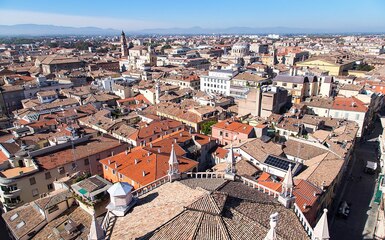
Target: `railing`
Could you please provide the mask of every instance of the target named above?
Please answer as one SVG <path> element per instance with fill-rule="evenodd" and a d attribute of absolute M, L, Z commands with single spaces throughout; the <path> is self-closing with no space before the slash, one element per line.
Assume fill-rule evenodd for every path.
<path fill-rule="evenodd" d="M 116 216 L 111 212 L 109 211 L 108 210 L 102 222 L 101 226 L 104 231 L 107 231 L 111 220 L 111 219 Z"/>
<path fill-rule="evenodd" d="M 3 196 L 9 198 L 15 197 L 20 195 L 21 191 L 21 189 L 17 189 L 15 190 L 9 190 L 3 191 Z"/>
<path fill-rule="evenodd" d="M 139 197 L 144 194 L 166 183 L 167 182 L 169 182 L 169 176 L 167 175 L 150 183 L 140 188 L 133 191 L 132 192 L 133 197 Z"/>
<path fill-rule="evenodd" d="M 190 172 L 183 174 L 188 178 L 223 178 L 225 177 L 225 173 L 223 172 Z"/>
<path fill-rule="evenodd" d="M 248 179 L 244 177 L 240 177 L 242 181 L 245 185 L 250 186 L 263 192 L 264 193 L 268 194 L 269 196 L 273 196 L 274 198 L 278 198 L 280 193 L 262 185 L 252 180 Z"/>
<path fill-rule="evenodd" d="M 312 237 L 313 233 L 313 229 L 309 223 L 301 210 L 295 202 L 294 204 L 294 211 L 296 215 L 300 221 L 303 226 L 309 237 Z"/>
<path fill-rule="evenodd" d="M 12 209 L 20 206 L 25 203 L 24 202 L 23 200 L 20 201 L 15 203 L 9 202 L 4 202 L 3 205 L 7 208 Z"/>

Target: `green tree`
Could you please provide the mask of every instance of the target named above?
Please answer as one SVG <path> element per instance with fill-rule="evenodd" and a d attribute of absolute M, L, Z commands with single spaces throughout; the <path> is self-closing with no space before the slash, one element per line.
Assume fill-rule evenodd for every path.
<path fill-rule="evenodd" d="M 210 135 L 212 131 L 212 125 L 216 124 L 217 122 L 213 120 L 209 120 L 211 121 L 204 122 L 201 126 L 201 131 L 203 134 Z"/>
<path fill-rule="evenodd" d="M 374 67 L 366 63 L 363 63 L 359 64 L 356 68 L 356 70 L 361 71 L 370 71 L 374 69 Z"/>
<path fill-rule="evenodd" d="M 161 49 L 163 50 L 166 49 L 170 49 L 171 47 L 171 45 L 167 44 L 163 46 L 162 47 Z"/>

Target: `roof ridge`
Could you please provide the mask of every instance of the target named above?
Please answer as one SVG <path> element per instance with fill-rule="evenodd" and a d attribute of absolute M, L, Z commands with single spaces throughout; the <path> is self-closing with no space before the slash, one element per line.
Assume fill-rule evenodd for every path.
<path fill-rule="evenodd" d="M 196 224 L 193 234 L 191 239 L 195 239 L 198 233 L 198 231 L 202 223 L 203 218 L 204 214 L 204 212 L 199 212 L 200 214 L 198 222 L 198 224 Z"/>
<path fill-rule="evenodd" d="M 212 194 L 209 194 L 209 198 L 213 205 L 215 209 L 219 216 L 220 214 L 222 210 L 223 209 L 220 209 L 217 203 L 213 197 Z"/>
<path fill-rule="evenodd" d="M 228 230 L 225 223 L 224 222 L 223 218 L 225 217 L 221 216 L 218 216 L 219 227 L 221 228 L 223 233 L 224 233 L 225 237 L 230 240 L 231 238 Z"/>

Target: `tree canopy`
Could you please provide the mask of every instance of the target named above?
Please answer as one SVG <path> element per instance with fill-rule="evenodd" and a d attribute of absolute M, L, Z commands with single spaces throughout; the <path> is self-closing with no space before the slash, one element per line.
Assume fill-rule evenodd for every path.
<path fill-rule="evenodd" d="M 213 125 L 217 123 L 216 121 L 212 120 L 205 122 L 201 125 L 201 131 L 202 133 L 207 135 L 211 134 L 212 128 L 211 129 L 212 125 Z"/>

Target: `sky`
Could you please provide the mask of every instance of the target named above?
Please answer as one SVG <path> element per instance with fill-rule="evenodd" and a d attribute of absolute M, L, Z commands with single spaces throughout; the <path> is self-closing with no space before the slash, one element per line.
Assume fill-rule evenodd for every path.
<path fill-rule="evenodd" d="M 0 25 L 29 24 L 45 24 L 63 26 L 83 27 L 88 26 L 107 28 L 131 30 L 138 30 L 156 28 L 172 28 L 177 27 L 186 28 L 198 26 L 205 28 L 251 27 L 283 27 L 317 29 L 346 30 L 364 31 L 364 29 L 385 31 L 385 0 L 379 0 L 189 0 L 139 0 L 135 1 L 117 0 L 67 0 L 63 1 L 51 0 L 0 0 Z"/>

